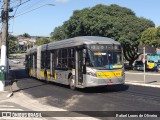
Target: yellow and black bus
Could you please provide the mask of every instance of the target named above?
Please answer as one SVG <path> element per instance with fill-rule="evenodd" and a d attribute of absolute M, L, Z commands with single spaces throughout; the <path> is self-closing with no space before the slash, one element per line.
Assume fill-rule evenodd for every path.
<path fill-rule="evenodd" d="M 116 85 L 120 84 L 124 84 L 124 79 L 123 58 L 123 54 L 120 43 L 110 38 L 105 37 L 93 36 L 81 36 L 68 39 L 50 43 L 35 47 L 31 49 L 27 52 L 25 60 L 26 62 L 26 70 L 30 76 L 43 80 L 53 82 L 69 85 L 71 89 L 80 88 L 99 86 Z"/>

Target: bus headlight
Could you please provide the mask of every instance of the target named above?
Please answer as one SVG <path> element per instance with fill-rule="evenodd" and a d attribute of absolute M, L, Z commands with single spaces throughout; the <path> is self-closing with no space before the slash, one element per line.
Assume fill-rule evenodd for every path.
<path fill-rule="evenodd" d="M 96 74 L 91 72 L 87 72 L 87 75 L 90 75 L 96 77 Z"/>

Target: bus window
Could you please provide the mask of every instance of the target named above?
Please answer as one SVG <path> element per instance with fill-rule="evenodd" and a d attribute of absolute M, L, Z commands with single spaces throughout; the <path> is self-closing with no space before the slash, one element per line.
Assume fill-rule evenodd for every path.
<path fill-rule="evenodd" d="M 68 67 L 67 60 L 67 49 L 62 49 L 62 58 L 61 56 L 62 62 L 62 68 L 67 68 Z"/>
<path fill-rule="evenodd" d="M 61 49 L 57 51 L 58 59 L 57 63 L 58 61 L 57 66 L 59 68 L 61 68 L 62 67 L 62 63 L 61 59 L 62 61 L 61 56 Z"/>
<path fill-rule="evenodd" d="M 90 53 L 87 51 L 85 60 L 86 64 L 86 66 L 91 67 L 93 67 L 93 64 L 91 62 Z"/>
<path fill-rule="evenodd" d="M 51 55 L 50 51 L 46 51 L 46 57 L 47 55 L 46 60 L 46 68 L 49 69 L 50 69 L 50 53 Z"/>
<path fill-rule="evenodd" d="M 110 69 L 110 66 L 113 66 L 113 70 L 115 68 L 122 68 L 122 61 L 121 52 L 108 52 L 104 51 L 103 53 L 103 51 L 99 52 L 95 52 L 88 50 L 89 59 L 88 60 L 87 59 L 88 65 L 86 63 L 87 66 L 90 65 L 90 67 L 94 67 L 105 68 Z"/>
<path fill-rule="evenodd" d="M 34 58 L 34 67 L 37 68 L 37 53 L 35 53 L 33 54 Z"/>
<path fill-rule="evenodd" d="M 57 52 L 58 56 L 58 60 L 57 67 L 60 68 L 68 68 L 67 57 L 67 51 L 69 50 L 65 49 L 59 49 Z"/>
<path fill-rule="evenodd" d="M 75 64 L 74 53 L 74 49 L 73 48 L 69 48 L 68 51 L 68 65 L 69 69 L 71 69 L 75 68 Z"/>
<path fill-rule="evenodd" d="M 41 54 L 41 69 L 44 69 L 45 67 L 46 52 L 44 51 L 42 51 Z"/>
<path fill-rule="evenodd" d="M 30 68 L 33 68 L 33 54 L 31 54 L 30 57 Z"/>

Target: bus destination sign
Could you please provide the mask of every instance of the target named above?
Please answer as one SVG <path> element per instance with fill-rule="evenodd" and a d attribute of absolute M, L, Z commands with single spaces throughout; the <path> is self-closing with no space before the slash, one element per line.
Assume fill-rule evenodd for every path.
<path fill-rule="evenodd" d="M 90 49 L 95 51 L 96 50 L 102 50 L 100 51 L 107 50 L 120 50 L 120 45 L 116 45 L 106 44 L 91 44 L 93 45 L 89 45 L 89 47 Z"/>

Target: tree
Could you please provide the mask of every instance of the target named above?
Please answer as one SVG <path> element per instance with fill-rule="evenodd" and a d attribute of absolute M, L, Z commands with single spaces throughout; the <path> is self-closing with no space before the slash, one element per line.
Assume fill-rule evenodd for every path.
<path fill-rule="evenodd" d="M 9 38 L 8 36 L 9 40 L 17 41 L 17 37 L 13 36 L 14 35 L 9 34 Z"/>
<path fill-rule="evenodd" d="M 22 34 L 24 35 L 20 35 L 21 37 L 30 38 L 32 37 L 27 33 Z"/>
<path fill-rule="evenodd" d="M 16 41 L 12 40 L 9 40 L 9 42 L 8 47 L 9 45 L 8 50 L 9 55 L 11 53 L 15 53 L 16 52 L 18 48 L 18 43 L 17 45 Z"/>
<path fill-rule="evenodd" d="M 11 53 L 15 53 L 17 51 L 18 47 L 17 41 L 17 37 L 13 36 L 14 35 L 9 34 L 9 35 L 8 39 L 9 37 L 8 45 L 8 53 L 10 54 Z"/>
<path fill-rule="evenodd" d="M 63 26 L 59 26 L 61 27 L 57 27 L 53 30 L 55 31 L 50 33 L 52 34 L 49 35 L 53 36 L 51 38 L 53 41 L 58 40 L 62 40 L 68 37 L 67 36 L 65 33 Z"/>
<path fill-rule="evenodd" d="M 123 47 L 125 59 L 129 61 L 131 65 L 132 64 L 134 60 L 138 58 L 138 47 L 141 36 L 141 33 L 145 30 L 150 27 L 154 27 L 155 26 L 153 22 L 144 18 L 141 18 L 137 17 L 133 11 L 127 8 L 118 6 L 119 5 L 109 5 L 111 6 L 103 5 L 96 5 L 95 7 L 82 9 L 83 10 L 77 10 L 73 12 L 73 14 L 68 21 L 65 21 L 63 25 L 56 28 L 52 33 L 52 38 L 57 39 L 56 35 L 63 37 L 62 39 L 69 38 L 77 36 L 83 36 L 87 35 L 98 36 L 103 36 L 107 37 L 112 38 L 121 43 Z M 59 29 L 64 32 L 57 32 L 57 29 Z"/>
<path fill-rule="evenodd" d="M 160 26 L 156 28 L 152 27 L 145 30 L 142 34 L 140 42 L 141 45 L 152 45 L 156 47 L 160 47 Z"/>
<path fill-rule="evenodd" d="M 35 45 L 39 45 L 37 46 L 42 45 L 50 42 L 52 41 L 48 38 L 41 38 L 37 40 L 35 44 Z"/>
<path fill-rule="evenodd" d="M 160 26 L 158 26 L 157 29 L 157 38 L 158 44 L 158 48 L 160 48 Z"/>

